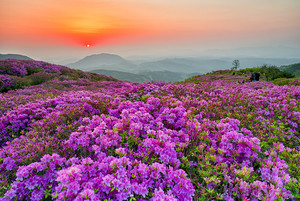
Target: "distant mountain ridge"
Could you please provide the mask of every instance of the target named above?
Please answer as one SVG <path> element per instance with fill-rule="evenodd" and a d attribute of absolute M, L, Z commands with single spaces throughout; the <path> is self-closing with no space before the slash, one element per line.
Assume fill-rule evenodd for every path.
<path fill-rule="evenodd" d="M 185 57 L 165 58 L 156 60 L 152 60 L 143 62 L 136 62 L 133 60 L 128 60 L 118 55 L 105 53 L 100 54 L 96 54 L 88 56 L 74 63 L 68 64 L 67 66 L 84 70 L 90 71 L 99 69 L 108 70 L 124 71 L 127 72 L 136 73 L 142 71 L 167 71 L 187 73 L 206 73 L 214 70 L 229 69 L 232 67 L 232 60 L 239 59 L 242 68 L 257 67 L 265 64 L 270 65 L 275 65 L 280 66 L 300 62 L 300 58 L 266 58 L 244 57 L 231 58 L 229 57 L 216 58 L 200 57 Z"/>
<path fill-rule="evenodd" d="M 221 69 L 225 67 L 225 69 L 229 63 L 230 65 L 230 62 L 224 60 L 214 59 L 210 59 L 188 58 L 166 58 L 168 59 L 164 59 L 156 61 L 151 62 L 147 62 L 140 64 L 140 70 L 145 71 L 152 71 L 150 70 L 159 71 L 169 71 L 185 73 L 206 73 L 207 71 L 211 71 L 217 69 Z"/>
<path fill-rule="evenodd" d="M 121 71 L 109 70 L 100 69 L 91 71 L 90 72 L 94 73 L 103 74 L 109 76 L 111 76 L 119 80 L 123 80 L 132 82 L 136 82 L 141 83 L 149 81 L 160 81 L 171 82 L 182 81 L 189 77 L 196 75 L 199 75 L 199 73 L 195 74 L 185 74 L 176 72 L 166 71 L 146 71 L 134 73 L 132 73 Z"/>
<path fill-rule="evenodd" d="M 99 70 L 94 70 L 90 72 L 101 74 L 103 74 L 109 76 L 111 76 L 117 79 L 122 80 L 134 82 L 142 83 L 146 81 L 150 81 L 151 80 L 149 76 L 142 75 L 138 74 L 132 73 L 121 71 L 112 70 L 98 69 Z"/>
<path fill-rule="evenodd" d="M 33 59 L 27 56 L 18 54 L 0 54 L 0 60 L 10 59 L 14 59 L 27 60 L 33 60 Z"/>
<path fill-rule="evenodd" d="M 105 53 L 100 53 L 102 54 L 96 54 L 84 57 L 84 58 L 74 63 L 67 64 L 66 66 L 83 70 L 89 70 L 87 71 L 98 69 L 115 70 L 128 71 L 128 68 L 132 68 L 136 67 L 136 65 L 118 55 Z"/>
<path fill-rule="evenodd" d="M 139 60 L 128 60 L 118 55 L 105 53 L 101 53 L 88 56 L 76 62 L 66 65 L 72 68 L 109 75 L 121 80 L 125 80 L 134 82 L 155 81 L 164 81 L 168 82 L 181 81 L 187 78 L 189 74 L 197 75 L 198 74 L 204 74 L 212 71 L 230 69 L 232 66 L 232 61 L 238 58 L 241 64 L 240 68 L 247 68 L 260 66 L 265 64 L 270 65 L 275 65 L 280 66 L 293 63 L 300 62 L 300 58 L 259 58 L 243 57 L 231 58 L 225 57 L 221 58 L 195 57 L 182 57 L 154 59 L 145 61 Z"/>

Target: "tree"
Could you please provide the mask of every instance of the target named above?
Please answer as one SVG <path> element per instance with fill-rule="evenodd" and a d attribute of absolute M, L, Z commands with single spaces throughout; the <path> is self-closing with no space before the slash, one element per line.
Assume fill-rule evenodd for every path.
<path fill-rule="evenodd" d="M 235 60 L 232 62 L 233 68 L 231 69 L 236 70 L 240 67 L 240 61 L 239 60 Z"/>
<path fill-rule="evenodd" d="M 261 66 L 259 70 L 263 75 L 266 79 L 267 81 L 271 81 L 278 78 L 290 78 L 294 77 L 293 74 L 286 72 L 280 70 L 277 66 L 272 66 L 264 65 L 262 66 Z"/>

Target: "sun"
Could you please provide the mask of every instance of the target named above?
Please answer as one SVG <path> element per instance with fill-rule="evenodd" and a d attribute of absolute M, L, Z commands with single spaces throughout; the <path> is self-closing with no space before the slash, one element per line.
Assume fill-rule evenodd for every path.
<path fill-rule="evenodd" d="M 90 44 L 86 44 L 86 47 L 89 48 L 90 46 Z"/>

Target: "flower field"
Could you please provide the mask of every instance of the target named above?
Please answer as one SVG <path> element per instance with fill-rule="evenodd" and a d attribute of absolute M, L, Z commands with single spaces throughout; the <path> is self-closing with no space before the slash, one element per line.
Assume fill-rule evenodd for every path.
<path fill-rule="evenodd" d="M 0 95 L 0 200 L 150 200 L 154 201 L 171 200 L 239 200 L 243 201 L 262 200 L 300 200 L 300 86 L 289 85 L 279 86 L 269 82 L 238 83 L 243 77 L 213 75 L 197 77 L 181 83 L 145 83 L 141 84 L 118 81 L 110 77 L 85 73 L 58 66 L 38 67 L 29 75 L 28 70 L 30 66 L 36 66 L 34 61 L 7 61 L 0 63 L 0 89 L 8 89 Z M 45 80 L 40 84 L 24 87 L 14 91 L 9 88 L 17 79 L 31 80 L 37 73 L 49 73 L 53 78 Z"/>

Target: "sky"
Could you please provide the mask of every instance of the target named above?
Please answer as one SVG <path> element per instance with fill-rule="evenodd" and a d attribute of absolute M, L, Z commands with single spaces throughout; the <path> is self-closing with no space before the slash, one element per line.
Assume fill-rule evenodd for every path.
<path fill-rule="evenodd" d="M 300 48 L 300 0 L 186 0 L 0 0 L 0 53 L 16 53 L 25 54 L 34 58 L 68 58 L 88 55 L 94 53 L 109 52 L 126 56 L 137 55 L 181 55 L 186 55 L 200 52 L 209 49 L 230 49 L 244 47 L 269 46 L 273 47 L 282 46 Z"/>

